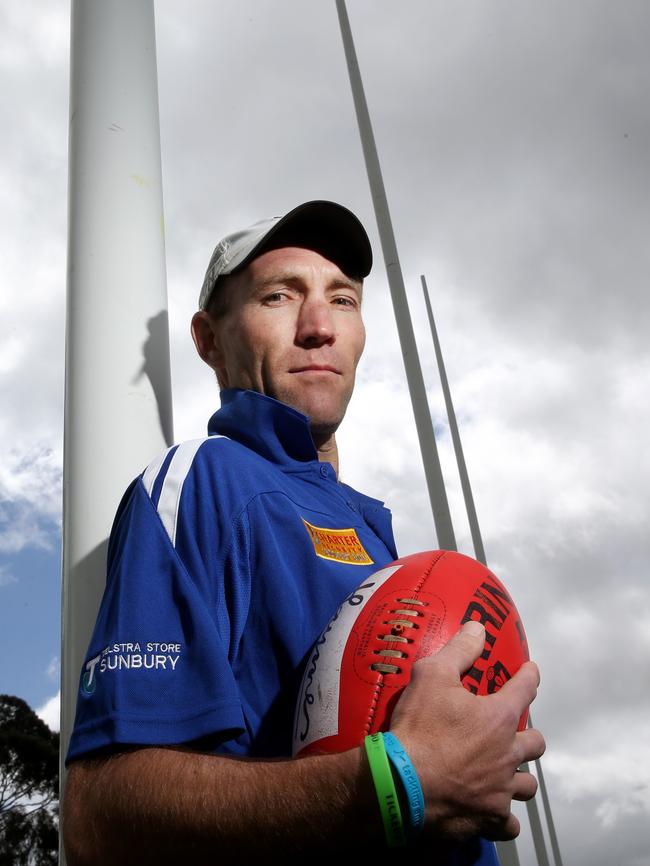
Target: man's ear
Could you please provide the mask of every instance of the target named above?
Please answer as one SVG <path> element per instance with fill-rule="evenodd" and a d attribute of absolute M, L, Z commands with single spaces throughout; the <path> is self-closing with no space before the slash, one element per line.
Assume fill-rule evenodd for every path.
<path fill-rule="evenodd" d="M 217 323 L 207 311 L 201 310 L 195 313 L 191 321 L 191 334 L 198 353 L 202 360 L 216 372 L 218 376 L 223 369 L 223 355 L 220 344 Z"/>

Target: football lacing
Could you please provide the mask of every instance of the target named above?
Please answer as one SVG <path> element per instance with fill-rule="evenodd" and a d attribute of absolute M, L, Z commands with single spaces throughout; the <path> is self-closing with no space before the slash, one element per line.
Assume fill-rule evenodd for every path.
<path fill-rule="evenodd" d="M 385 656 L 400 658 L 407 658 L 408 655 L 398 650 L 388 649 L 378 649 L 373 651 L 373 653 L 378 655 Z"/>
<path fill-rule="evenodd" d="M 370 669 L 382 673 L 393 673 L 397 674 L 401 673 L 401 669 L 399 666 L 385 663 L 374 663 L 370 665 Z"/>
<path fill-rule="evenodd" d="M 419 625 L 410 619 L 391 619 L 384 621 L 384 625 L 392 625 L 391 634 L 377 635 L 377 639 L 386 642 L 413 643 L 413 639 L 402 636 L 401 632 L 407 629 L 419 629 Z M 370 669 L 385 674 L 398 674 L 403 671 L 399 666 L 383 662 L 378 662 L 370 665 Z M 423 612 L 417 610 L 400 608 L 390 611 L 393 615 L 402 617 L 417 618 L 424 616 Z M 375 649 L 372 653 L 385 657 L 408 658 L 408 654 L 395 649 Z M 421 606 L 427 606 L 428 602 L 410 598 L 399 598 L 395 600 L 400 604 L 407 604 Z"/>
<path fill-rule="evenodd" d="M 390 634 L 388 635 L 378 635 L 376 639 L 387 642 L 391 642 L 412 643 L 412 639 L 407 638 L 399 635 Z"/>
<path fill-rule="evenodd" d="M 384 624 L 392 625 L 394 628 L 401 627 L 402 629 L 407 628 L 414 629 L 418 629 L 419 625 L 413 622 L 406 620 L 389 620 L 384 622 Z"/>

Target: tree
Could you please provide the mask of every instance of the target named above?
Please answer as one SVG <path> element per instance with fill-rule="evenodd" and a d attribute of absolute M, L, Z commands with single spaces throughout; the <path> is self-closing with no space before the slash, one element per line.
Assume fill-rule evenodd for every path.
<path fill-rule="evenodd" d="M 58 853 L 58 787 L 59 735 L 51 730 L 21 698 L 0 694 L 0 866 L 56 866 Z"/>

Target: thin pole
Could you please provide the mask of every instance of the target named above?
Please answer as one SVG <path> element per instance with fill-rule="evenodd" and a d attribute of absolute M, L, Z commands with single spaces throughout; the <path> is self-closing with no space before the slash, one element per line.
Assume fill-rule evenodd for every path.
<path fill-rule="evenodd" d="M 480 530 L 469 478 L 450 390 L 439 340 L 431 306 L 425 276 L 421 274 L 421 280 L 424 296 L 444 398 L 461 484 L 465 502 L 476 559 L 485 565 L 487 561 Z"/>
<path fill-rule="evenodd" d="M 407 301 L 403 279 L 372 127 L 344 0 L 336 0 L 338 14 L 364 156 L 382 248 L 416 425 L 439 546 L 443 549 L 457 549 L 426 393 Z M 496 844 L 502 866 L 520 866 L 514 842 Z"/>
<path fill-rule="evenodd" d="M 535 800 L 529 800 L 526 804 L 536 856 L 539 866 L 550 866 L 540 818 L 539 810 Z M 529 772 L 529 763 L 523 763 L 521 769 L 525 772 Z M 536 767 L 539 773 L 539 762 L 535 761 Z"/>
<path fill-rule="evenodd" d="M 421 274 L 421 280 L 446 407 L 470 528 L 476 559 L 487 565 L 486 557 L 467 470 L 464 458 L 461 440 L 441 349 L 436 327 L 425 277 Z M 539 866 L 549 866 L 549 862 L 538 807 L 535 800 L 529 800 L 526 804 L 534 845 Z M 538 778 L 556 866 L 562 865 L 549 802 L 546 792 L 540 760 L 535 760 L 535 767 Z M 532 727 L 532 721 L 529 713 L 529 727 Z"/>
<path fill-rule="evenodd" d="M 107 538 L 117 505 L 126 486 L 172 438 L 172 418 L 157 81 L 153 0 L 73 0 L 71 8 L 71 66 L 69 151 L 69 195 L 64 454 L 61 747 L 63 760 L 73 724 L 80 672 L 104 585 Z"/>
<path fill-rule="evenodd" d="M 448 550 L 457 549 L 444 482 L 441 469 L 425 387 L 405 291 L 404 283 L 373 132 L 344 0 L 336 0 L 341 31 L 365 162 L 378 228 L 413 410 L 439 547 Z"/>
<path fill-rule="evenodd" d="M 547 825 L 555 866 L 563 866 L 559 845 L 559 841 L 556 832 L 549 799 L 542 769 L 541 761 L 535 761 L 540 791 L 544 808 Z"/>

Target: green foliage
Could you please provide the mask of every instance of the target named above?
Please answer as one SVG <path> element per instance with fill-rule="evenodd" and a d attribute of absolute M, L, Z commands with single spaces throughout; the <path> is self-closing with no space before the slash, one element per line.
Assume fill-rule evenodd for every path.
<path fill-rule="evenodd" d="M 0 694 L 0 866 L 54 866 L 57 862 L 58 840 L 58 789 L 59 735 L 51 730 L 21 698 Z"/>
<path fill-rule="evenodd" d="M 58 823 L 56 813 L 52 814 L 47 810 L 43 810 L 26 814 L 18 809 L 13 809 L 0 816 L 0 866 L 58 866 Z"/>

